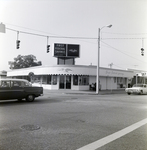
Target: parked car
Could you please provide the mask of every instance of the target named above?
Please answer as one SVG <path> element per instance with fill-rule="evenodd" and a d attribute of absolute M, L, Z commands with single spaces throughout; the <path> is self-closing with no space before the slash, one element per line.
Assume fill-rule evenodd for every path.
<path fill-rule="evenodd" d="M 126 88 L 125 90 L 128 95 L 133 94 L 147 94 L 147 84 L 134 84 L 132 88 Z"/>
<path fill-rule="evenodd" d="M 29 81 L 22 79 L 0 79 L 0 100 L 4 100 L 15 99 L 21 100 L 25 98 L 26 100 L 26 101 L 30 102 L 34 101 L 35 98 L 39 96 L 43 95 L 43 88 L 41 87 L 33 87 L 31 83 Z"/>

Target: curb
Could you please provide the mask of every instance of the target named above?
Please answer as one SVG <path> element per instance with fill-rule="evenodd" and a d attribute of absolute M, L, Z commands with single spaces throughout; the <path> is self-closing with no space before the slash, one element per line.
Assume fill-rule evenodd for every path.
<path fill-rule="evenodd" d="M 45 89 L 43 90 L 50 92 L 48 93 L 61 94 L 70 94 L 85 95 L 108 95 L 121 94 L 125 94 L 125 91 L 123 90 L 113 90 L 115 91 L 111 90 L 113 91 L 105 90 L 107 91 L 103 90 L 105 91 L 100 91 L 99 94 L 95 94 L 97 93 L 94 91 L 79 91 L 65 90 L 51 90 Z"/>

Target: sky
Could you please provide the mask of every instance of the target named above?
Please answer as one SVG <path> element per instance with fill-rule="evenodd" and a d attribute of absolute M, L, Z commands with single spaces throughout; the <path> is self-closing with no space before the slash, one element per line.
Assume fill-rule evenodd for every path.
<path fill-rule="evenodd" d="M 6 25 L 6 33 L 0 33 L 0 71 L 5 70 L 10 71 L 8 61 L 14 61 L 14 58 L 20 55 L 28 55 L 32 54 L 37 57 L 37 61 L 42 61 L 43 66 L 57 65 L 57 59 L 52 55 L 53 51 L 53 43 L 80 44 L 80 58 L 76 58 L 75 61 L 76 65 L 97 65 L 97 61 L 100 57 L 100 67 L 104 67 L 109 68 L 113 62 L 112 68 L 117 69 L 127 69 L 127 68 L 143 70 L 147 71 L 147 0 L 0 0 L 0 22 Z M 98 31 L 99 27 L 101 35 L 100 56 L 98 57 Z M 19 31 L 20 48 L 16 50 L 17 31 Z M 49 38 L 48 43 L 51 45 L 49 54 L 47 51 L 47 35 Z M 141 48 L 144 48 L 144 56 L 141 55 Z M 110 24 L 112 24 L 111 29 L 106 26 Z M 29 33 L 37 34 L 37 35 L 33 35 Z M 37 36 L 38 35 L 42 35 L 44 36 Z"/>

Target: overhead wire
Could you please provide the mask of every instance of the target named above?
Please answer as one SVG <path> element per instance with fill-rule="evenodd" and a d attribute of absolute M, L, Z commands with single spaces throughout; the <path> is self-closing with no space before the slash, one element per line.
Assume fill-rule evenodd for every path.
<path fill-rule="evenodd" d="M 98 40 L 98 38 L 92 37 L 79 37 L 65 36 L 50 35 L 39 34 L 30 32 L 21 31 L 19 30 L 20 31 L 11 28 L 7 28 L 5 29 L 10 30 L 16 32 L 27 34 L 31 35 L 44 37 L 57 38 L 73 39 L 84 40 Z M 102 40 L 106 40 L 110 39 L 108 40 L 113 39 L 147 39 L 146 37 L 142 38 L 102 38 L 102 39 L 101 42 L 113 49 L 119 51 L 119 52 L 132 58 L 141 62 L 145 62 L 143 61 L 142 61 L 136 58 L 121 51 L 117 49 L 103 41 Z M 102 33 L 117 34 L 121 34 L 119 33 L 114 33 L 104 32 Z M 126 35 L 131 35 L 129 34 L 123 34 Z M 138 35 L 136 34 L 131 34 L 134 35 Z M 145 33 L 143 34 L 147 34 L 147 33 Z M 145 63 L 147 63 L 146 61 Z"/>
<path fill-rule="evenodd" d="M 77 37 L 63 36 L 58 36 L 48 35 L 38 34 L 29 32 L 21 31 L 19 30 L 19 33 L 29 34 L 32 35 L 45 37 L 58 38 L 62 38 L 75 39 L 90 39 L 90 40 L 94 39 L 94 40 L 99 38 L 85 37 Z M 10 28 L 6 28 L 6 29 L 11 30 L 17 32 L 18 30 L 15 30 Z"/>
<path fill-rule="evenodd" d="M 144 63 L 147 63 L 147 62 L 143 61 L 131 56 L 132 55 L 129 55 L 121 51 L 116 48 L 115 48 L 112 46 L 102 41 L 101 42 L 113 49 L 121 53 L 134 59 Z"/>
<path fill-rule="evenodd" d="M 104 33 L 117 35 L 147 35 L 147 33 L 118 33 L 106 32 L 101 32 Z"/>

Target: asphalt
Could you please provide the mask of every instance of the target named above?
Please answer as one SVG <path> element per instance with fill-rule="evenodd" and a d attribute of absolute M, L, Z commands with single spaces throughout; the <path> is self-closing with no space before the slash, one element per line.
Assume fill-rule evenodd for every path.
<path fill-rule="evenodd" d="M 61 94 L 84 94 L 93 95 L 97 95 L 96 91 L 89 91 L 91 90 L 87 91 L 79 91 L 75 90 L 63 89 L 55 90 L 51 90 L 43 89 L 49 92 L 47 93 Z M 125 89 L 117 89 L 113 90 L 103 90 L 99 91 L 98 95 L 106 95 L 109 94 L 107 95 L 112 94 L 125 94 Z"/>

